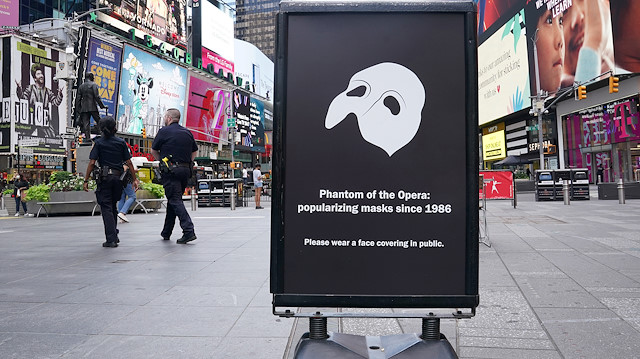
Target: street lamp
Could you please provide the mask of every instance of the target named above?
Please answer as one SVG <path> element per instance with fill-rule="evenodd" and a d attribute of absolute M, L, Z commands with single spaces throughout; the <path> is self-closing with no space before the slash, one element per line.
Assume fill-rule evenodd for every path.
<path fill-rule="evenodd" d="M 538 59 L 537 52 L 538 28 L 534 35 L 533 41 L 534 51 L 534 58 L 536 81 L 536 97 L 533 99 L 532 110 L 530 113 L 533 115 L 537 115 L 538 137 L 539 145 L 539 151 L 540 169 L 544 169 L 544 162 L 543 139 L 542 115 L 545 111 L 544 106 L 545 100 L 548 95 L 546 92 L 542 93 L 540 86 L 540 80 Z"/>

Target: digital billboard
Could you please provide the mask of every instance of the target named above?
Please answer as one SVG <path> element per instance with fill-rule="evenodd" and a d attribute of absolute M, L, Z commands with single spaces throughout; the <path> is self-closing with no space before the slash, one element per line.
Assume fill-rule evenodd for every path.
<path fill-rule="evenodd" d="M 213 65 L 214 74 L 218 74 L 221 68 L 225 77 L 230 73 L 234 75 L 234 63 L 227 60 L 213 52 L 203 47 L 202 50 L 202 65 L 204 69 L 208 69 L 209 64 Z"/>
<path fill-rule="evenodd" d="M 142 31 L 154 37 L 173 45 L 178 45 L 186 50 L 187 38 L 187 20 L 186 18 L 187 0 L 153 0 L 143 1 L 121 0 L 116 1 L 108 0 L 99 0 L 98 7 L 110 7 L 111 11 L 101 13 L 99 19 L 104 22 L 111 23 L 115 20 L 133 27 Z"/>
<path fill-rule="evenodd" d="M 236 58 L 235 65 L 235 76 L 243 78 L 244 81 L 248 81 L 252 86 L 252 92 L 262 96 L 272 98 L 273 94 L 274 78 L 274 63 L 254 45 L 244 41 L 236 39 L 234 42 Z"/>
<path fill-rule="evenodd" d="M 10 27 L 15 26 L 19 26 L 19 16 L 20 0 L 0 0 L 0 23 L 3 27 L 8 26 Z"/>
<path fill-rule="evenodd" d="M 560 88 L 572 87 L 574 83 L 580 83 L 597 79 L 601 75 L 608 76 L 607 72 L 615 69 L 614 52 L 609 1 L 600 0 L 588 1 L 572 1 L 539 0 L 530 2 L 525 6 L 526 30 L 529 35 L 537 34 L 535 45 L 537 53 L 537 59 L 534 55 L 534 42 L 529 40 L 529 50 L 531 82 L 531 91 L 534 96 L 539 86 L 540 90 L 548 92 L 550 96 L 554 96 Z M 535 73 L 535 65 L 537 61 L 539 71 L 539 85 Z"/>
<path fill-rule="evenodd" d="M 218 143 L 221 135 L 226 136 L 226 132 L 221 131 L 225 126 L 225 122 L 231 113 L 231 92 L 209 82 L 192 75 L 189 80 L 188 101 L 188 105 L 186 113 L 185 127 L 191 129 L 195 139 L 201 141 L 213 143 Z"/>
<path fill-rule="evenodd" d="M 232 102 L 233 115 L 236 120 L 237 132 L 240 138 L 240 142 L 239 145 L 247 149 L 251 147 L 252 140 L 251 121 L 251 106 L 249 93 L 241 90 L 234 90 Z"/>
<path fill-rule="evenodd" d="M 252 98 L 250 100 L 250 132 L 251 138 L 250 145 L 253 151 L 258 152 L 265 152 L 265 107 L 262 101 Z"/>
<path fill-rule="evenodd" d="M 115 117 L 118 91 L 118 86 L 120 78 L 120 67 L 122 60 L 122 48 L 96 38 L 89 39 L 89 48 L 86 71 L 94 74 L 94 82 L 96 83 L 100 97 L 103 103 L 107 108 L 107 115 Z"/>
<path fill-rule="evenodd" d="M 505 124 L 500 122 L 499 124 L 485 128 L 483 128 L 482 144 L 483 150 L 483 161 L 489 161 L 506 158 Z"/>
<path fill-rule="evenodd" d="M 213 3 L 207 0 L 201 1 L 200 9 L 202 18 L 201 33 L 201 46 L 215 52 L 228 61 L 234 62 L 234 25 L 233 20 L 225 6 L 217 2 Z"/>
<path fill-rule="evenodd" d="M 40 145 L 32 147 L 34 152 L 38 154 L 64 154 L 65 148 L 59 134 L 65 131 L 67 115 L 67 90 L 65 81 L 54 81 L 59 64 L 65 65 L 65 54 L 54 49 L 16 37 L 4 37 L 2 41 L 2 65 L 3 69 L 2 84 L 2 147 L 1 152 L 13 152 L 10 145 L 17 145 L 20 140 L 37 140 Z M 6 137 L 12 137 L 11 128 L 11 118 L 14 122 L 13 127 L 17 136 L 8 141 Z M 3 72 L 9 70 L 9 76 Z M 7 57 L 3 54 L 14 54 Z"/>
<path fill-rule="evenodd" d="M 118 131 L 133 134 L 141 134 L 144 127 L 148 136 L 155 137 L 159 129 L 164 125 L 163 120 L 164 113 L 167 109 L 174 108 L 178 109 L 182 115 L 181 124 L 184 124 L 184 113 L 186 90 L 187 73 L 186 69 L 168 61 L 160 59 L 156 56 L 140 50 L 131 46 L 125 45 L 123 53 L 122 73 L 120 77 L 118 108 Z"/>
<path fill-rule="evenodd" d="M 528 34 L 524 26 L 524 9 L 517 13 L 483 43 L 478 47 L 479 115 L 479 125 L 481 125 L 531 106 L 528 58 L 527 51 L 527 42 Z"/>
<path fill-rule="evenodd" d="M 381 11 L 382 7 L 348 4 L 336 11 L 314 4 L 282 2 L 278 22 L 277 68 L 274 129 L 271 291 L 274 295 L 274 306 L 315 307 L 473 307 L 477 306 L 478 194 L 477 79 L 475 10 L 470 2 L 433 5 L 431 12 L 415 8 L 404 11 L 401 5 L 388 12 Z"/>
<path fill-rule="evenodd" d="M 478 16 L 478 34 L 480 35 L 506 14 L 511 9 L 516 8 L 521 9 L 527 0 L 474 0 L 477 2 Z"/>

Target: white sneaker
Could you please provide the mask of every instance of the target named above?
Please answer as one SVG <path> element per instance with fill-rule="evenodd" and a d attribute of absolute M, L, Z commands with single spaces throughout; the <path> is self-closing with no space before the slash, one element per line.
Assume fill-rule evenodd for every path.
<path fill-rule="evenodd" d="M 123 221 L 128 223 L 129 221 L 124 213 L 118 213 L 118 218 L 122 220 Z"/>
<path fill-rule="evenodd" d="M 34 214 L 30 213 L 26 213 L 25 216 L 26 217 L 34 217 Z"/>
<path fill-rule="evenodd" d="M 19 212 L 16 212 L 14 216 L 17 217 L 20 215 Z"/>

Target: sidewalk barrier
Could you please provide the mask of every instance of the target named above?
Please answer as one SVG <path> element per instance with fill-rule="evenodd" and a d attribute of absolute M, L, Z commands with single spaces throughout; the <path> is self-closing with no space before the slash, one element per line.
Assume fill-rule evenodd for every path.
<path fill-rule="evenodd" d="M 194 185 L 194 187 L 191 187 L 191 194 L 190 198 L 191 204 L 191 209 L 192 211 L 196 211 L 198 206 L 197 205 L 197 192 Z"/>
<path fill-rule="evenodd" d="M 625 204 L 625 195 L 624 182 L 622 178 L 621 177 L 618 181 L 617 185 L 618 193 L 619 204 Z"/>
<path fill-rule="evenodd" d="M 564 178 L 562 185 L 563 197 L 564 201 L 564 205 L 570 205 L 570 190 L 569 181 L 565 179 Z"/>

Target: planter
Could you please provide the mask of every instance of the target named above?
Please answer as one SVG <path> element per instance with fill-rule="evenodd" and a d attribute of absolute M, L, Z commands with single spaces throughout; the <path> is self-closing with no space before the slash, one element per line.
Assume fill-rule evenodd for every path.
<path fill-rule="evenodd" d="M 95 191 L 71 191 L 67 192 L 50 192 L 50 202 L 63 202 L 86 201 L 96 201 Z M 62 214 L 87 213 L 91 213 L 96 203 L 70 203 L 68 204 L 56 205 L 47 207 L 49 215 Z M 96 209 L 96 213 L 99 213 L 99 205 Z M 27 208 L 31 211 L 31 207 Z M 40 206 L 36 205 L 34 208 Z"/>
<path fill-rule="evenodd" d="M 16 214 L 15 198 L 10 195 L 2 195 L 4 201 L 8 216 L 12 216 Z M 37 205 L 37 201 L 28 201 L 27 204 L 27 209 L 28 213 L 32 213 L 35 214 L 40 206 Z"/>
<path fill-rule="evenodd" d="M 136 192 L 136 197 L 138 200 L 145 199 L 153 199 L 157 198 L 150 192 L 146 190 L 140 189 Z M 158 202 L 147 202 L 143 205 L 149 210 L 156 210 L 161 208 L 162 204 Z M 135 209 L 144 212 L 140 206 L 139 206 Z M 131 206 L 135 206 L 135 203 L 134 205 Z"/>

